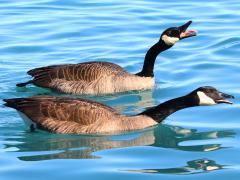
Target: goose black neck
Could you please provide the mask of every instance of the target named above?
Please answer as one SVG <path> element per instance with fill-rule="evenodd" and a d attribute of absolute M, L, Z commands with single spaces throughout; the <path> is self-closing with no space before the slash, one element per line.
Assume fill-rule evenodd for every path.
<path fill-rule="evenodd" d="M 179 110 L 191 107 L 198 106 L 198 100 L 188 95 L 181 97 L 167 101 L 159 105 L 148 109 L 140 114 L 141 115 L 145 115 L 150 117 L 159 123 L 161 122 L 168 116 Z"/>
<path fill-rule="evenodd" d="M 170 48 L 171 46 L 166 45 L 163 40 L 160 40 L 160 41 L 153 45 L 147 52 L 145 56 L 144 64 L 141 72 L 137 73 L 136 75 L 144 77 L 154 77 L 154 73 L 153 72 L 155 61 L 157 57 L 159 54 L 160 53 Z"/>

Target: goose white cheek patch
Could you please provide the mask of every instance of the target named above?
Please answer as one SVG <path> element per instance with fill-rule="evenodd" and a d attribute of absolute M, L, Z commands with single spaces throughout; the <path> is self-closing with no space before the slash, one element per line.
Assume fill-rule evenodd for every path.
<path fill-rule="evenodd" d="M 178 40 L 179 42 L 179 38 L 175 37 L 170 37 L 166 35 L 164 35 L 163 34 L 162 39 L 167 45 L 174 45 Z"/>
<path fill-rule="evenodd" d="M 204 93 L 200 91 L 198 91 L 197 94 L 199 98 L 200 102 L 199 101 L 199 105 L 214 105 L 217 103 L 215 101 Z"/>

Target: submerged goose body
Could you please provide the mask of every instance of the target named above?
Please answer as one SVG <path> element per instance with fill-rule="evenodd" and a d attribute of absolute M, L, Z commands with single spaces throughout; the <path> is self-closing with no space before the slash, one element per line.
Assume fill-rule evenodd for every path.
<path fill-rule="evenodd" d="M 159 41 L 150 48 L 146 54 L 143 67 L 141 71 L 136 74 L 132 74 L 128 72 L 118 65 L 108 62 L 89 62 L 77 64 L 69 64 L 57 65 L 42 67 L 30 70 L 27 74 L 32 75 L 33 79 L 25 83 L 20 83 L 16 85 L 20 87 L 25 86 L 28 84 L 34 84 L 34 85 L 55 90 L 66 93 L 81 94 L 90 94 L 94 95 L 107 94 L 136 90 L 150 89 L 154 87 L 154 73 L 153 73 L 155 61 L 158 55 L 162 52 L 170 48 L 178 41 L 185 38 L 191 37 L 196 35 L 196 30 L 191 30 L 187 31 L 187 29 L 191 23 L 191 20 L 185 24 L 179 27 L 175 27 L 169 28 L 163 32 L 161 36 Z"/>
<path fill-rule="evenodd" d="M 63 97 L 37 96 L 26 98 L 5 99 L 5 106 L 7 106 L 16 109 L 25 121 L 28 127 L 33 130 L 37 128 L 56 133 L 83 134 L 110 133 L 115 133 L 141 129 L 153 126 L 163 121 L 169 115 L 177 111 L 185 108 L 203 105 L 212 105 L 220 103 L 232 103 L 225 98 L 233 98 L 233 96 L 222 93 L 211 87 L 201 87 L 188 94 L 178 98 L 167 101 L 157 106 L 148 109 L 139 114 L 132 116 L 128 116 L 120 114 L 112 108 L 97 102 L 82 99 Z"/>

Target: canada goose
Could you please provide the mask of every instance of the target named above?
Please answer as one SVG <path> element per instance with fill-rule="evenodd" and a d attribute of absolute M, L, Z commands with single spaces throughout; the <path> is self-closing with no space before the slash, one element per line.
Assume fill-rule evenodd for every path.
<path fill-rule="evenodd" d="M 205 87 L 201 87 L 184 96 L 167 101 L 157 106 L 148 109 L 139 114 L 132 116 L 128 116 L 122 115 L 112 108 L 97 102 L 81 99 L 65 97 L 35 96 L 28 98 L 23 98 L 5 99 L 5 106 L 7 106 L 16 109 L 29 127 L 33 130 L 37 128 L 56 133 L 61 133 L 82 134 L 86 133 L 90 134 L 101 133 L 111 133 L 141 129 L 155 125 L 163 121 L 169 115 L 177 111 L 185 108 L 203 105 L 212 105 L 222 103 L 233 103 L 225 98 L 234 98 L 233 96 L 219 92 L 219 91 L 212 87 L 207 86 Z"/>
<path fill-rule="evenodd" d="M 156 58 L 158 54 L 170 48 L 178 41 L 185 38 L 191 37 L 196 35 L 196 30 L 186 30 L 192 22 L 192 20 L 181 26 L 177 27 L 171 27 L 164 31 L 160 37 L 160 40 L 149 49 L 146 54 L 143 67 L 141 71 L 136 74 L 132 74 L 128 72 L 118 65 L 108 62 L 89 62 L 74 64 L 55 65 L 37 68 L 31 70 L 26 72 L 34 78 L 28 82 L 17 84 L 18 87 L 22 87 L 28 84 L 34 84 L 34 85 L 59 91 L 60 92 L 78 94 L 91 94 L 93 95 L 106 94 L 136 90 L 150 89 L 154 87 L 154 75 L 153 71 Z"/>

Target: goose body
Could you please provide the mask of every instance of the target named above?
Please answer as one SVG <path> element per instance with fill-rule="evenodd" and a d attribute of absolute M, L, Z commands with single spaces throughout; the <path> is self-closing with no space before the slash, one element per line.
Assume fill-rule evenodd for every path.
<path fill-rule="evenodd" d="M 28 127 L 33 130 L 37 128 L 56 133 L 81 134 L 112 133 L 142 129 L 148 127 L 153 126 L 163 121 L 169 115 L 179 110 L 190 107 L 202 105 L 211 105 L 221 103 L 232 103 L 224 98 L 232 98 L 232 96 L 222 93 L 211 87 L 201 87 L 187 95 L 167 101 L 157 106 L 148 109 L 139 114 L 132 116 L 128 116 L 120 114 L 112 108 L 100 103 L 92 101 L 77 98 L 42 96 L 37 96 L 26 98 L 5 99 L 5 105 L 17 110 L 25 121 Z"/>
<path fill-rule="evenodd" d="M 124 69 L 118 65 L 108 62 L 88 62 L 76 64 L 71 64 L 57 65 L 42 67 L 30 70 L 28 74 L 34 78 L 28 82 L 16 84 L 20 87 L 25 86 L 28 84 L 34 84 L 34 85 L 55 90 L 66 93 L 79 94 L 89 94 L 93 95 L 108 94 L 128 91 L 137 90 L 152 89 L 154 86 L 154 73 L 153 73 L 155 61 L 158 55 L 162 52 L 172 47 L 178 40 L 190 37 L 196 35 L 196 31 L 192 30 L 186 31 L 191 22 L 190 20 L 189 22 L 179 27 L 169 28 L 162 33 L 160 40 L 149 49 L 146 54 L 142 70 L 136 74 L 132 74 L 128 72 Z"/>
<path fill-rule="evenodd" d="M 48 88 L 54 89 L 58 91 L 66 93 L 83 94 L 107 94 L 135 90 L 151 89 L 154 85 L 154 77 L 143 77 L 128 73 L 128 72 L 118 65 L 108 62 L 89 62 L 85 63 L 62 65 L 57 65 L 38 68 L 29 71 L 28 74 L 34 77 L 33 83 L 38 86 Z"/>
<path fill-rule="evenodd" d="M 27 126 L 31 129 L 39 128 L 50 132 L 59 133 L 82 134 L 109 133 L 141 129 L 158 124 L 154 120 L 146 116 L 142 115 L 134 116 L 130 117 L 122 115 L 112 108 L 97 102 L 81 99 L 62 97 L 40 96 L 34 96 L 36 97 L 25 98 L 21 98 L 10 100 L 6 100 L 7 104 L 17 110 Z"/>

